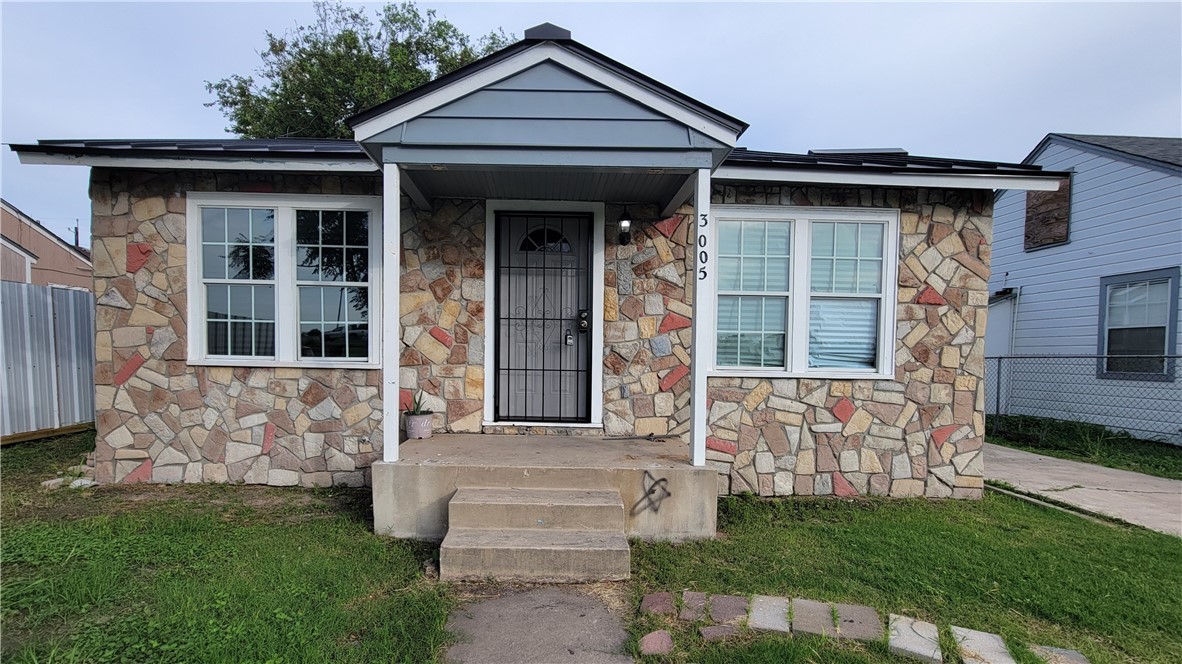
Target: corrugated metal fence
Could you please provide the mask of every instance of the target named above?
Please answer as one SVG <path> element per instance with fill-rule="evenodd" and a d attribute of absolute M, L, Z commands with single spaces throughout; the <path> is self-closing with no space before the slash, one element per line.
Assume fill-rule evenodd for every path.
<path fill-rule="evenodd" d="M 95 302 L 93 294 L 87 291 L 3 281 L 0 285 L 0 363 L 3 367 L 3 394 L 0 400 L 0 434 L 5 436 L 33 431 L 58 428 L 94 420 Z"/>

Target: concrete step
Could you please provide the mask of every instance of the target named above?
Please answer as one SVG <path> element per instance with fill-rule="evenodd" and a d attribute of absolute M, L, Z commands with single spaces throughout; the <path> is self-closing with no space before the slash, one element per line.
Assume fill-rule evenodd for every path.
<path fill-rule="evenodd" d="M 584 531 L 606 531 L 623 532 L 624 524 L 623 504 L 618 492 L 609 490 L 489 488 L 475 488 L 467 487 L 458 489 L 449 504 L 449 524 L 450 528 L 527 529 L 564 529 Z"/>
<path fill-rule="evenodd" d="M 440 552 L 440 577 L 445 580 L 480 580 L 489 579 L 540 582 L 579 582 L 628 579 L 630 575 L 630 551 L 628 541 L 622 532 L 533 529 L 509 529 L 461 528 L 451 527 L 443 541 Z"/>

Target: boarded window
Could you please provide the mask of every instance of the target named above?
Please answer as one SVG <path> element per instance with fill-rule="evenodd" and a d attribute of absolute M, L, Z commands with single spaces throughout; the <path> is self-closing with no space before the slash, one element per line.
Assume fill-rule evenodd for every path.
<path fill-rule="evenodd" d="M 1060 181 L 1058 191 L 1027 191 L 1024 249 L 1028 251 L 1044 247 L 1066 243 L 1069 238 L 1070 194 L 1070 179 Z"/>

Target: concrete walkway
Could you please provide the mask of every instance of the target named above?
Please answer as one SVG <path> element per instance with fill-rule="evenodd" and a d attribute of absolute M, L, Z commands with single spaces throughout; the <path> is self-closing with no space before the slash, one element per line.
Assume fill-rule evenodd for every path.
<path fill-rule="evenodd" d="M 457 636 L 458 642 L 449 648 L 443 659 L 450 664 L 552 664 L 568 662 L 582 664 L 629 664 L 634 660 L 624 652 L 628 636 L 619 617 L 613 614 L 603 601 L 570 588 L 538 587 L 533 589 L 513 592 L 456 609 L 449 618 L 447 629 Z"/>
<path fill-rule="evenodd" d="M 1182 536 L 1182 481 L 1167 479 L 1075 461 L 1060 459 L 990 444 L 985 444 L 985 479 L 1005 482 L 1022 491 L 1045 496 L 1089 511 L 1103 514 L 1171 535 Z"/>

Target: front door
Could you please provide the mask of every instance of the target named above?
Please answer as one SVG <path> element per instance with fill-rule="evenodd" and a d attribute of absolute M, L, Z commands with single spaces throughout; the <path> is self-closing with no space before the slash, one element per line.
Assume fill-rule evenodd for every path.
<path fill-rule="evenodd" d="M 495 411 L 497 421 L 518 422 L 586 423 L 590 421 L 591 306 L 590 285 L 591 231 L 593 224 L 592 215 L 502 212 L 497 214 L 496 291 L 496 373 Z"/>

